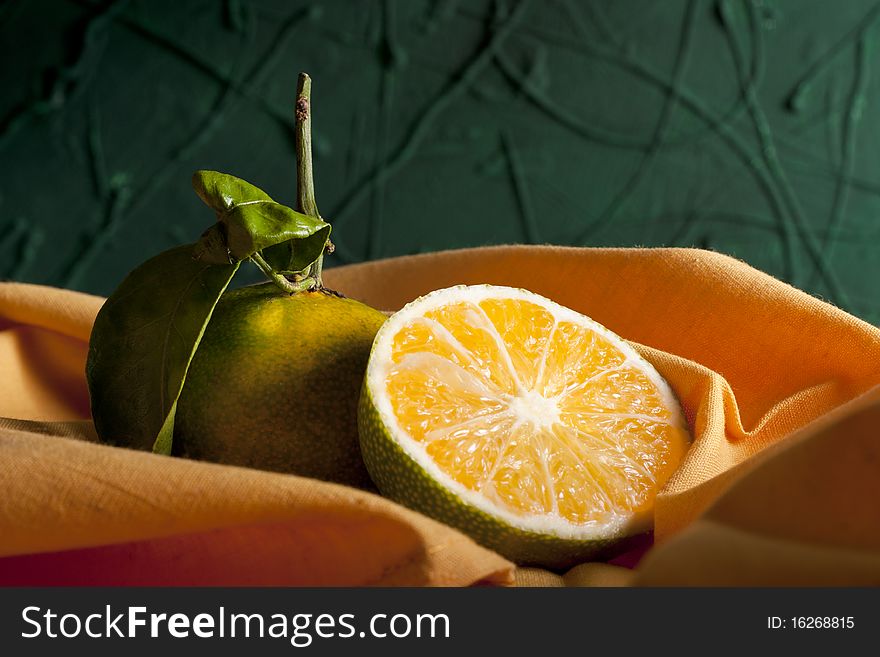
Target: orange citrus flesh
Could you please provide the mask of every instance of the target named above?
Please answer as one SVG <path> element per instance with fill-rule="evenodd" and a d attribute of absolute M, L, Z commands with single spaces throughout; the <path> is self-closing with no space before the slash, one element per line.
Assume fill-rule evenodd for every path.
<path fill-rule="evenodd" d="M 386 391 L 400 428 L 421 446 L 443 474 L 504 511 L 519 517 L 547 516 L 572 525 L 606 524 L 651 509 L 657 491 L 681 460 L 689 439 L 674 398 L 650 366 L 615 336 L 582 316 L 560 315 L 558 306 L 511 298 L 490 298 L 479 301 L 450 301 L 406 322 L 392 338 L 391 363 L 385 378 Z"/>

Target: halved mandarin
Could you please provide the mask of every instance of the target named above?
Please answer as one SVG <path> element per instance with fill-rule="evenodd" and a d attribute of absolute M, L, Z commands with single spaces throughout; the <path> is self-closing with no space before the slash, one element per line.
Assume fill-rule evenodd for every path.
<path fill-rule="evenodd" d="M 604 554 L 624 538 L 650 530 L 655 496 L 677 467 L 691 440 L 674 392 L 654 368 L 621 338 L 587 317 L 536 294 L 521 289 L 482 285 L 461 286 L 435 291 L 407 305 L 384 324 L 374 342 L 360 403 L 359 424 L 362 451 L 370 476 L 385 495 L 461 530 L 516 562 L 559 567 Z"/>

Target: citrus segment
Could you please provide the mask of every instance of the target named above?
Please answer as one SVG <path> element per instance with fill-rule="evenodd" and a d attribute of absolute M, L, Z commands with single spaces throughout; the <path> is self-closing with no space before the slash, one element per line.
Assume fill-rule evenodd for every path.
<path fill-rule="evenodd" d="M 381 491 L 392 490 L 401 501 L 438 516 L 437 505 L 414 502 L 428 498 L 412 489 L 430 485 L 448 491 L 443 520 L 472 532 L 479 541 L 532 563 L 544 560 L 539 554 L 525 554 L 514 546 L 528 534 L 538 534 L 545 549 L 556 541 L 585 547 L 648 528 L 654 499 L 685 453 L 689 437 L 679 406 L 665 380 L 624 341 L 592 320 L 528 291 L 492 286 L 458 287 L 428 294 L 393 316 L 376 336 L 361 402 L 361 439 L 366 465 Z M 374 443 L 393 442 L 397 456 L 388 461 L 388 450 Z M 486 522 L 506 538 L 487 536 Z M 405 453 L 406 463 L 394 463 Z M 385 461 L 375 456 L 385 451 Z"/>

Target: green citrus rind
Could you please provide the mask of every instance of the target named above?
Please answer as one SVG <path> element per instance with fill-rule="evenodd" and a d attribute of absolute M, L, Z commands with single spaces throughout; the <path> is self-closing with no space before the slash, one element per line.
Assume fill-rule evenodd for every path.
<path fill-rule="evenodd" d="M 283 293 L 272 282 L 229 291 L 221 297 L 190 366 L 178 406 L 173 454 L 201 460 L 288 473 L 369 489 L 374 488 L 359 454 L 356 416 L 360 388 L 375 335 L 386 319 L 384 314 L 357 301 L 322 292 Z"/>

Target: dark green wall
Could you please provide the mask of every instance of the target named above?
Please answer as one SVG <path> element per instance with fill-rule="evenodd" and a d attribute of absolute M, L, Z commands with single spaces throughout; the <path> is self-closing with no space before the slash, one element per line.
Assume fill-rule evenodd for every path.
<path fill-rule="evenodd" d="M 221 169 L 257 183 L 282 202 L 293 203 L 294 183 L 291 113 L 297 71 L 312 74 L 318 202 L 334 227 L 336 263 L 462 246 L 517 242 L 599 245 L 696 245 L 733 254 L 876 323 L 880 321 L 880 85 L 877 38 L 880 7 L 874 1 L 774 0 L 483 2 L 356 1 L 290 2 L 9 0 L 0 5 L 2 96 L 0 100 L 0 277 L 109 293 L 131 267 L 158 251 L 195 238 L 213 219 L 189 188 L 190 173 L 197 168 Z"/>

